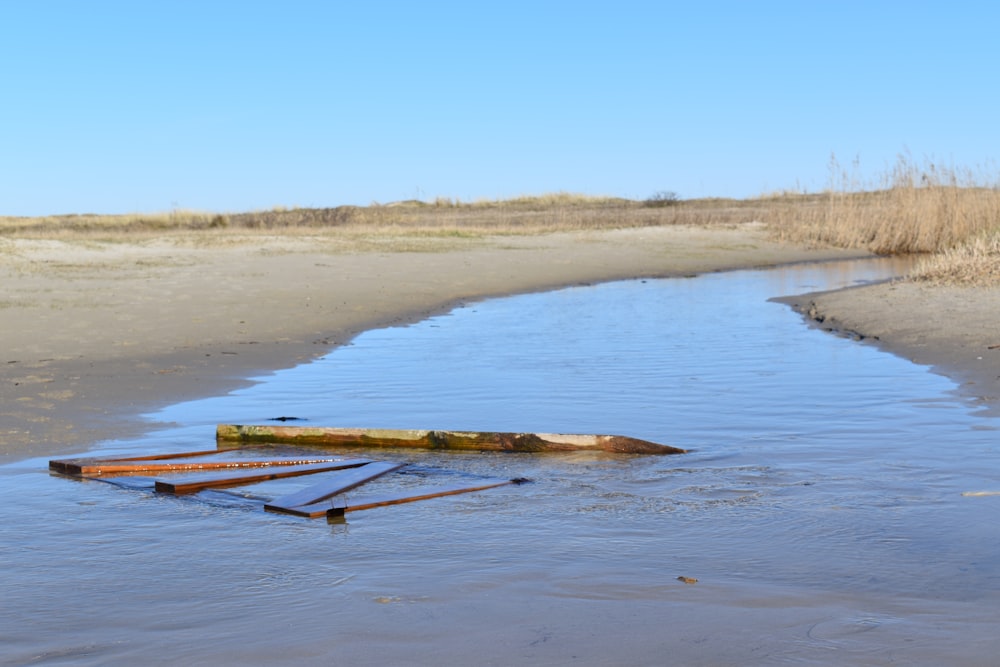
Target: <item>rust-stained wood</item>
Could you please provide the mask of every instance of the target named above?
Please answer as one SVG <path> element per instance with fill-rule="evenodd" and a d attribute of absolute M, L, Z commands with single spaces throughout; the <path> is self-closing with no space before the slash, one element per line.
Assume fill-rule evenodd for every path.
<path fill-rule="evenodd" d="M 371 461 L 367 459 L 347 459 L 338 461 L 300 465 L 286 465 L 257 469 L 252 472 L 240 470 L 209 477 L 202 476 L 172 481 L 156 480 L 155 491 L 180 495 L 194 493 L 207 488 L 218 488 L 248 484 L 275 479 L 285 478 L 366 465 Z"/>
<path fill-rule="evenodd" d="M 264 506 L 265 510 L 280 511 L 288 508 L 317 503 L 361 485 L 376 478 L 404 467 L 407 464 L 376 461 L 355 469 L 337 473 L 322 481 L 299 491 L 276 499 Z"/>
<path fill-rule="evenodd" d="M 82 475 L 85 466 L 88 470 L 88 474 L 93 472 L 94 468 L 102 464 L 117 464 L 122 462 L 151 461 L 182 458 L 189 458 L 219 454 L 219 449 L 190 452 L 171 453 L 125 457 L 117 456 L 95 457 L 78 457 L 70 459 L 49 460 L 49 470 L 70 475 Z"/>
<path fill-rule="evenodd" d="M 637 454 L 672 454 L 687 453 L 683 449 L 620 435 L 601 435 L 438 431 L 279 426 L 273 425 L 240 425 L 220 424 L 217 428 L 217 440 L 219 444 L 244 443 L 281 443 L 318 446 L 392 447 L 449 450 L 527 452 L 595 451 Z"/>
<path fill-rule="evenodd" d="M 107 476 L 156 472 L 174 472 L 204 470 L 233 470 L 280 466 L 299 465 L 313 463 L 333 463 L 344 459 L 327 457 L 323 458 L 308 458 L 265 460 L 238 460 L 171 463 L 161 461 L 173 457 L 162 456 L 148 459 L 144 457 L 124 459 L 99 459 L 95 458 L 56 460 L 49 461 L 50 470 L 63 474 L 74 476 Z M 179 458 L 194 456 L 193 452 L 179 456 Z M 216 449 L 213 454 L 219 453 Z"/>
<path fill-rule="evenodd" d="M 339 471 L 330 478 L 294 493 L 283 496 L 265 505 L 266 510 L 307 517 L 340 516 L 346 511 L 354 511 L 482 490 L 527 480 L 492 480 L 470 485 L 425 488 L 389 495 L 359 499 L 331 499 L 338 495 L 406 465 L 405 463 L 375 462 L 365 458 L 280 458 L 264 460 L 175 460 L 217 455 L 222 451 L 236 447 L 244 450 L 259 445 L 232 440 L 227 448 L 221 442 L 216 450 L 132 456 L 87 457 L 49 461 L 50 470 L 83 479 L 102 479 L 153 472 L 198 471 L 216 473 L 171 480 L 165 479 L 153 480 L 157 493 L 190 494 L 206 489 L 245 485 L 263 481 L 330 471 Z M 479 436 L 539 437 L 544 434 L 457 434 L 450 432 L 424 432 L 452 436 Z M 455 447 L 453 443 L 445 442 L 445 448 L 472 449 L 491 449 L 480 441 L 473 447 Z M 557 438 L 614 438 L 620 436 L 545 436 Z M 411 434 L 416 432 L 378 431 L 381 437 L 391 434 Z M 549 451 L 545 449 L 511 449 L 508 451 Z M 322 429 L 328 431 L 357 431 L 349 429 Z M 560 451 L 565 451 L 566 442 L 560 441 Z M 377 432 L 369 430 L 363 432 L 367 437 Z M 355 443 L 364 446 L 371 441 Z"/>
<path fill-rule="evenodd" d="M 365 510 L 379 507 L 412 502 L 434 498 L 479 491 L 514 483 L 514 480 L 495 480 L 474 485 L 457 485 L 445 487 L 424 487 L 394 494 L 353 499 L 335 499 L 303 506 L 293 507 L 266 506 L 268 510 L 309 518 L 315 518 L 325 516 L 340 516 L 347 512 Z M 333 507 L 330 502 L 338 504 Z"/>

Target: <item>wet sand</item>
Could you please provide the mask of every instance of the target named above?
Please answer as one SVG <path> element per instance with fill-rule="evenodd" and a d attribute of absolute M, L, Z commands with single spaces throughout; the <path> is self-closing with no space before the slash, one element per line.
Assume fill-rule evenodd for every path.
<path fill-rule="evenodd" d="M 435 239 L 357 249 L 329 236 L 254 236 L 177 234 L 124 242 L 0 239 L 0 461 L 81 452 L 100 440 L 137 435 L 150 427 L 140 416 L 166 404 L 227 392 L 246 383 L 248 377 L 310 361 L 368 329 L 404 324 L 481 298 L 619 279 L 692 275 L 704 272 L 863 256 L 857 251 L 818 250 L 771 242 L 757 225 L 730 228 L 667 227 L 522 236 Z M 815 296 L 817 312 L 829 313 L 824 322 L 877 337 L 888 349 L 976 382 L 986 395 L 987 377 L 1000 375 L 1000 350 L 983 350 L 997 329 L 989 323 L 998 294 L 975 291 L 961 294 L 905 286 L 879 287 Z"/>
<path fill-rule="evenodd" d="M 816 326 L 832 332 L 850 336 L 931 368 L 935 372 L 949 377 L 959 385 L 957 391 L 962 395 L 972 399 L 989 415 L 1000 415 L 1000 288 L 933 286 L 916 282 L 894 281 L 888 283 L 783 299 L 801 312 Z"/>

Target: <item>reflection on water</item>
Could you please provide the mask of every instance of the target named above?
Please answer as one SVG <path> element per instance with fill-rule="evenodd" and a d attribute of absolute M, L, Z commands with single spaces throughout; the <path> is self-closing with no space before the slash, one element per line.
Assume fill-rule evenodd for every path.
<path fill-rule="evenodd" d="M 251 663 L 354 664 L 760 664 L 784 661 L 849 664 L 984 664 L 1000 647 L 993 629 L 1000 588 L 995 497 L 962 497 L 963 491 L 1000 489 L 995 421 L 974 416 L 945 379 L 874 348 L 807 328 L 789 308 L 766 299 L 882 278 L 895 269 L 881 260 L 721 274 L 690 279 L 622 282 L 478 303 L 409 327 L 369 332 L 313 364 L 276 374 L 232 395 L 169 407 L 154 418 L 178 424 L 138 441 L 107 443 L 108 452 L 203 450 L 219 422 L 258 422 L 281 414 L 341 426 L 621 433 L 692 449 L 678 457 L 394 453 L 387 457 L 419 463 L 413 474 L 466 474 L 532 478 L 534 483 L 349 515 L 346 523 L 332 525 L 263 513 L 255 501 L 217 493 L 201 499 L 162 498 L 143 491 L 49 477 L 37 460 L 0 468 L 8 502 L 0 506 L 1 664 Z M 287 480 L 254 491 L 276 495 L 310 482 Z"/>

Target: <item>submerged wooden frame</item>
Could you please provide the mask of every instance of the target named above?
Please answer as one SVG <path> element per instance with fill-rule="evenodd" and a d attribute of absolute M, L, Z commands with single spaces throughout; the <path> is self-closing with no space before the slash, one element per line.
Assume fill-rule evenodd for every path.
<path fill-rule="evenodd" d="M 425 487 L 395 494 L 347 500 L 343 494 L 372 480 L 405 467 L 406 463 L 394 463 L 363 458 L 319 457 L 281 457 L 253 460 L 196 460 L 202 457 L 219 454 L 232 449 L 261 448 L 271 444 L 314 447 L 351 447 L 552 453 L 588 451 L 600 453 L 661 455 L 687 453 L 683 449 L 621 435 L 595 435 L 408 430 L 238 425 L 219 424 L 216 431 L 217 449 L 141 456 L 93 457 L 53 460 L 49 462 L 50 471 L 79 479 L 96 479 L 153 473 L 204 472 L 216 471 L 216 475 L 173 479 L 154 479 L 154 492 L 177 495 L 194 494 L 204 490 L 246 485 L 268 480 L 321 473 L 332 473 L 323 481 L 265 503 L 263 510 L 303 517 L 338 517 L 349 512 L 483 490 L 528 481 L 523 479 L 481 479 L 474 483 L 440 487 Z"/>
<path fill-rule="evenodd" d="M 482 490 L 525 480 L 486 480 L 465 486 L 427 487 L 404 493 L 348 502 L 342 494 L 377 478 L 405 467 L 406 463 L 385 462 L 362 458 L 325 457 L 320 458 L 290 457 L 257 460 L 191 461 L 196 458 L 220 453 L 222 449 L 141 456 L 109 457 L 89 457 L 49 460 L 50 472 L 78 479 L 104 480 L 115 477 L 141 475 L 147 473 L 211 472 L 216 475 L 183 478 L 178 480 L 154 479 L 154 492 L 176 495 L 195 494 L 203 490 L 247 485 L 269 480 L 329 472 L 334 473 L 323 481 L 263 504 L 266 511 L 310 518 L 325 516 L 331 518 L 342 517 L 346 511 L 354 511 Z"/>

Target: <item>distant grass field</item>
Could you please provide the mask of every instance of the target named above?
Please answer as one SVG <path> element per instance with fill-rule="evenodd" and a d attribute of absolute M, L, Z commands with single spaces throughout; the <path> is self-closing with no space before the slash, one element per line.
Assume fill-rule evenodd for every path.
<path fill-rule="evenodd" d="M 209 243 L 259 234 L 318 235 L 339 240 L 351 247 L 420 248 L 435 240 L 671 225 L 724 226 L 756 221 L 764 224 L 777 239 L 797 243 L 864 249 L 883 255 L 919 253 L 929 255 L 910 277 L 931 282 L 974 285 L 1000 285 L 1000 178 L 982 173 L 917 163 L 903 155 L 895 166 L 872 182 L 864 182 L 831 161 L 831 187 L 823 193 L 782 193 L 739 200 L 715 198 L 679 200 L 671 193 L 661 193 L 644 201 L 557 193 L 504 200 L 465 202 L 446 198 L 318 209 L 296 208 L 224 214 L 181 211 L 158 214 L 103 215 L 81 214 L 42 217 L 0 217 L 0 235 L 52 239 L 86 237 L 112 241 L 181 233 Z"/>
<path fill-rule="evenodd" d="M 351 232 L 472 235 L 517 234 L 683 224 L 698 225 L 733 224 L 758 216 L 763 210 L 758 202 L 714 199 L 668 202 L 652 201 L 648 202 L 557 193 L 506 200 L 480 201 L 469 203 L 440 198 L 430 203 L 415 200 L 365 206 L 343 206 L 332 208 L 276 208 L 271 210 L 224 214 L 177 211 L 171 213 L 115 215 L 79 214 L 28 218 L 0 217 L 0 234 L 54 238 L 62 235 L 79 234 L 106 235 L 120 233 L 196 230 L 343 230 Z"/>

